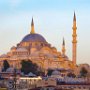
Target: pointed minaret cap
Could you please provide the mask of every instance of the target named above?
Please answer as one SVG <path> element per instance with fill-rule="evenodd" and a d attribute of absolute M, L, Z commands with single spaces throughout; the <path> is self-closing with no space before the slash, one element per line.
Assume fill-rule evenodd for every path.
<path fill-rule="evenodd" d="M 61 45 L 65 46 L 65 41 L 63 37 L 63 44 Z"/>
<path fill-rule="evenodd" d="M 62 49 L 62 55 L 65 56 L 66 49 L 65 48 L 65 41 L 63 37 Z"/>
<path fill-rule="evenodd" d="M 74 10 L 74 16 L 73 21 L 76 21 L 76 17 L 75 12 Z"/>
<path fill-rule="evenodd" d="M 31 32 L 29 33 L 34 34 L 35 33 L 34 28 L 34 23 L 33 18 L 32 16 L 31 28 Z"/>
<path fill-rule="evenodd" d="M 33 18 L 32 16 L 32 20 L 31 25 L 32 27 L 34 25 Z"/>

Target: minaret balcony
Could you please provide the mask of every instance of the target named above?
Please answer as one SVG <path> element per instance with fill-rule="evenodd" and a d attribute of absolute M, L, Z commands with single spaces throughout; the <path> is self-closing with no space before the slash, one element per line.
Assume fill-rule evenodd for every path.
<path fill-rule="evenodd" d="M 74 34 L 71 36 L 76 37 L 77 37 L 77 34 Z"/>
<path fill-rule="evenodd" d="M 77 39 L 76 41 L 72 41 L 72 43 L 77 43 Z"/>

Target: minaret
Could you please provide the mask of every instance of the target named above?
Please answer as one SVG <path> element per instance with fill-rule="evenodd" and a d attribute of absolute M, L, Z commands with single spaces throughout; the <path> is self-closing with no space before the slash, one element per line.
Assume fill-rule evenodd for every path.
<path fill-rule="evenodd" d="M 65 41 L 63 37 L 62 49 L 62 55 L 65 56 L 65 50 L 66 52 L 65 45 Z"/>
<path fill-rule="evenodd" d="M 76 61 L 77 55 L 76 56 L 77 52 L 77 36 L 76 32 L 77 28 L 76 23 L 76 16 L 74 11 L 73 25 L 72 30 L 73 28 L 73 32 L 72 37 L 73 38 L 72 43 L 72 60 L 74 64 L 75 65 L 76 65 Z"/>
<path fill-rule="evenodd" d="M 32 17 L 31 28 L 31 32 L 29 33 L 34 34 L 35 33 L 34 28 L 34 24 L 33 19 Z"/>

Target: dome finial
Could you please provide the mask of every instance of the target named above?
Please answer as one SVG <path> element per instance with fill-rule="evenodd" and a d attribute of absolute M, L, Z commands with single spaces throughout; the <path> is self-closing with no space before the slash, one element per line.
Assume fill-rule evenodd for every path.
<path fill-rule="evenodd" d="M 33 18 L 32 16 L 31 28 L 31 32 L 29 33 L 34 34 L 35 33 L 34 28 L 34 23 Z"/>

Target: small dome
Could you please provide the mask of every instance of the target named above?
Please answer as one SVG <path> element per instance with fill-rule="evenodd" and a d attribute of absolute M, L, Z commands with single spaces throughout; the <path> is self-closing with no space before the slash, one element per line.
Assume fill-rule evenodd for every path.
<path fill-rule="evenodd" d="M 16 49 L 16 47 L 14 46 L 10 48 L 12 49 L 10 50 Z"/>
<path fill-rule="evenodd" d="M 18 47 L 16 51 L 19 52 L 27 52 L 27 49 L 22 47 L 19 48 Z"/>
<path fill-rule="evenodd" d="M 52 72 L 52 75 L 60 75 L 60 72 L 56 70 Z"/>
<path fill-rule="evenodd" d="M 22 40 L 22 42 L 46 42 L 46 41 L 43 36 L 42 36 L 39 34 L 33 33 L 35 34 L 29 34 L 25 36 Z"/>
<path fill-rule="evenodd" d="M 2 54 L 0 57 L 1 58 L 7 58 L 9 56 L 5 54 Z"/>
<path fill-rule="evenodd" d="M 13 73 L 14 72 L 14 68 L 10 67 L 6 70 L 6 72 L 10 72 Z"/>

